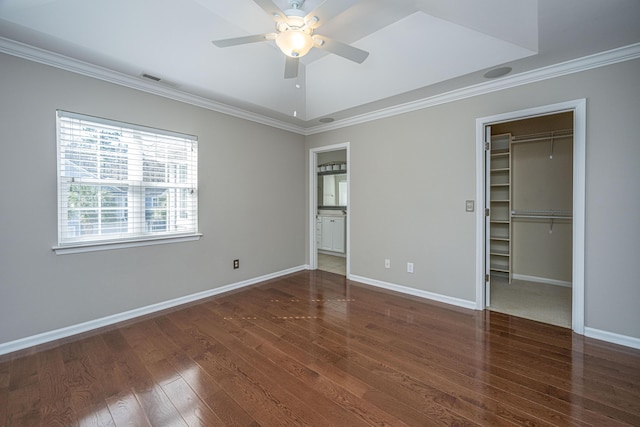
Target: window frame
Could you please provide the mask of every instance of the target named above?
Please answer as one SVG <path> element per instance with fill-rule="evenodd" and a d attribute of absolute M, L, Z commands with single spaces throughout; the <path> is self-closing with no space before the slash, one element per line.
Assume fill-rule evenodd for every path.
<path fill-rule="evenodd" d="M 66 254 L 200 240 L 202 236 L 198 229 L 198 140 L 196 136 L 56 109 L 57 219 L 58 244 L 52 247 L 56 254 Z M 89 226 L 98 228 L 97 232 L 87 234 L 70 230 L 70 193 L 75 182 L 100 193 L 89 208 L 72 207 L 74 212 L 90 211 L 96 217 Z M 124 146 L 123 151 L 113 150 L 103 152 L 103 132 L 97 142 L 84 136 L 90 132 L 83 128 L 78 132 L 81 136 L 68 137 L 62 133 L 63 122 L 79 121 L 78 126 L 95 125 L 93 132 L 114 128 L 121 130 L 113 140 L 118 142 L 118 147 Z M 166 152 L 166 158 L 158 160 L 158 152 L 154 151 L 146 158 L 145 138 L 155 137 Z M 79 142 L 89 146 L 92 154 L 88 162 L 95 170 L 91 173 L 82 168 L 82 157 L 85 153 L 82 148 L 69 149 L 70 144 Z M 106 186 L 120 189 L 109 201 L 111 206 L 103 206 L 101 189 Z M 121 216 L 121 224 L 116 220 L 111 228 L 101 222 L 104 215 Z M 160 193 L 164 197 L 165 208 L 158 210 L 157 204 Z M 160 222 L 156 224 L 146 216 L 153 216 L 155 211 L 159 212 Z M 67 150 L 77 157 L 75 162 L 66 157 Z M 179 157 L 181 148 L 184 159 L 171 157 L 172 149 Z M 153 172 L 154 163 L 160 166 L 161 173 Z M 106 163 L 111 169 L 105 174 L 102 169 Z M 164 145 L 167 140 L 173 140 L 176 145 Z M 164 229 L 153 230 L 164 221 Z M 192 197 L 186 204 L 179 198 Z M 154 196 L 154 189 L 166 189 Z M 119 176 L 124 163 L 125 177 Z M 102 157 L 110 157 L 106 162 L 102 162 Z M 126 192 L 122 197 L 122 188 L 126 188 Z M 173 216 L 178 220 L 170 223 Z M 180 227 L 186 227 L 186 231 L 181 231 Z M 183 154 L 187 144 L 187 154 Z"/>

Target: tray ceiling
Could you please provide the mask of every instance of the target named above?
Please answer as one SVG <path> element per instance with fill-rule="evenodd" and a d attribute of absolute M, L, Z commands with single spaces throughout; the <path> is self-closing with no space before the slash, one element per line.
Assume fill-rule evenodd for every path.
<path fill-rule="evenodd" d="M 427 96 L 486 82 L 485 71 L 501 66 L 512 67 L 512 75 L 640 42 L 640 3 L 636 0 L 482 0 L 375 0 L 349 1 L 350 7 L 319 27 L 315 32 L 371 52 L 362 65 L 315 48 L 302 59 L 297 79 L 283 79 L 285 58 L 273 41 L 223 48 L 214 47 L 211 40 L 274 32 L 274 21 L 253 0 L 112 0 L 105 2 L 78 0 L 5 0 L 0 2 L 0 37 L 140 79 L 146 74 L 158 77 L 163 88 L 192 95 L 304 128 L 317 126 L 320 119 L 330 117 L 338 120 L 417 100 Z M 324 2 L 318 0 L 307 0 L 302 8 L 309 12 Z M 274 0 L 282 10 L 288 9 L 287 0 Z"/>

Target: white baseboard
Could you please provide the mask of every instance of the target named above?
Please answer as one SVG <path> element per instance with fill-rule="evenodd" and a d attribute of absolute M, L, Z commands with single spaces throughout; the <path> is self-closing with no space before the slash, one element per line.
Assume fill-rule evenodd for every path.
<path fill-rule="evenodd" d="M 475 301 L 470 301 L 447 296 L 400 285 L 390 283 L 364 277 L 354 275 L 350 275 L 348 279 L 377 287 L 427 299 L 449 304 L 456 306 L 474 310 L 476 309 L 476 305 Z"/>
<path fill-rule="evenodd" d="M 151 305 L 113 315 L 58 329 L 0 344 L 0 355 L 10 353 L 93 330 L 167 309 L 231 291 L 296 272 L 310 269 L 308 264 L 288 269 L 224 286 Z M 373 286 L 469 309 L 476 309 L 476 302 L 451 297 L 355 275 L 350 275 L 348 279 Z M 596 339 L 633 348 L 640 349 L 640 338 L 631 337 L 601 330 L 585 327 L 585 336 Z"/>
<path fill-rule="evenodd" d="M 115 324 L 121 322 L 185 304 L 238 289 L 272 279 L 303 270 L 308 269 L 308 264 L 288 269 L 254 278 L 182 297 L 112 315 L 105 317 L 58 329 L 0 344 L 0 355 L 6 354 L 46 343 Z"/>
<path fill-rule="evenodd" d="M 513 274 L 512 277 L 513 279 L 520 280 L 528 281 L 532 282 L 549 284 L 559 286 L 568 287 L 572 287 L 572 282 L 563 281 L 554 279 L 540 277 L 532 276 L 517 274 Z"/>
<path fill-rule="evenodd" d="M 587 327 L 585 327 L 585 336 L 596 339 L 608 342 L 625 346 L 637 349 L 640 349 L 640 338 L 637 338 L 614 333 Z"/>

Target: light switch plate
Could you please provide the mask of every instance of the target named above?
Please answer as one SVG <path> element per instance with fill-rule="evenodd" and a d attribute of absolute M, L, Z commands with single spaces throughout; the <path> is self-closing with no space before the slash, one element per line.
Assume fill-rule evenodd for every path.
<path fill-rule="evenodd" d="M 474 200 L 466 200 L 465 205 L 466 208 L 466 212 L 474 212 Z"/>

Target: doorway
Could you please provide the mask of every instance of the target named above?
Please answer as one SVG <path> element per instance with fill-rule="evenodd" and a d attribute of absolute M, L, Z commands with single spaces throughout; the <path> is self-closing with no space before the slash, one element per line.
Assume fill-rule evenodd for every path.
<path fill-rule="evenodd" d="M 477 119 L 477 134 L 478 198 L 485 202 L 477 217 L 478 254 L 477 265 L 481 277 L 477 284 L 477 309 L 488 308 L 572 328 L 577 333 L 584 333 L 584 209 L 586 104 L 585 99 Z M 551 168 L 547 175 L 560 174 L 556 179 L 566 181 L 564 186 L 549 183 L 548 176 L 543 176 L 543 182 L 533 182 L 531 177 L 547 166 Z M 549 246 L 559 253 L 554 265 L 539 265 L 541 259 L 551 259 Z M 533 155 L 534 161 L 520 162 L 521 172 L 514 174 L 514 159 L 525 160 Z M 557 166 L 564 156 L 571 169 Z M 493 155 L 486 142 L 491 143 L 492 136 L 496 150 Z M 541 166 L 543 157 L 548 163 L 555 157 L 556 163 Z M 530 194 L 517 193 L 528 187 Z M 555 304 L 559 310 L 548 310 Z"/>
<path fill-rule="evenodd" d="M 567 328 L 571 328 L 572 248 L 572 226 L 573 112 L 569 111 L 493 124 L 487 128 L 491 135 L 491 144 L 487 157 L 488 201 L 490 208 L 488 220 L 489 229 L 488 246 L 489 280 L 487 284 L 487 307 L 491 310 L 526 318 Z"/>
<path fill-rule="evenodd" d="M 345 143 L 311 149 L 309 158 L 310 172 L 309 178 L 310 210 L 309 225 L 310 223 L 309 237 L 310 269 L 324 271 L 349 277 L 349 244 L 350 214 L 349 210 L 350 188 L 350 161 L 349 144 Z"/>

